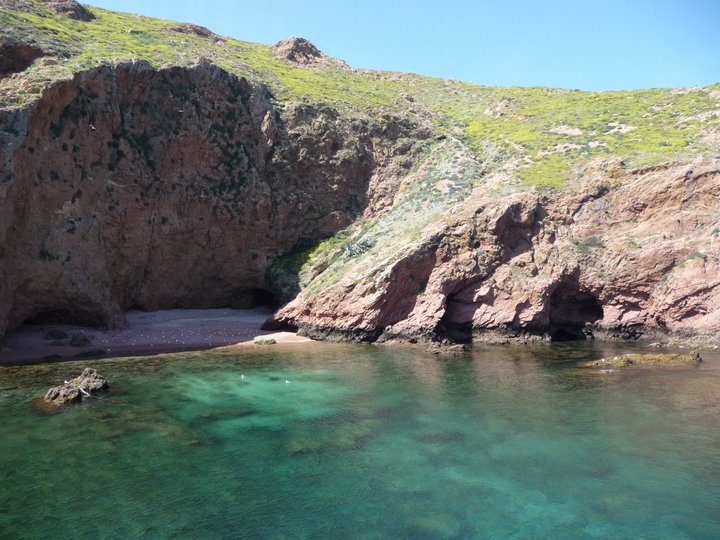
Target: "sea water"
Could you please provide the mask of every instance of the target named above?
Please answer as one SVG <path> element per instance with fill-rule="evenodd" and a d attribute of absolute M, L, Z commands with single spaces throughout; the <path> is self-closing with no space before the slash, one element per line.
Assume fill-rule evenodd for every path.
<path fill-rule="evenodd" d="M 357 345 L 266 346 L 233 353 L 197 353 L 0 369 L 0 538 L 239 538 L 402 539 L 447 538 L 720 538 L 720 355 L 707 354 L 699 368 L 603 370 L 576 367 L 577 362 L 617 352 L 589 344 L 480 348 L 464 356 L 436 356 L 413 350 Z M 33 400 L 49 387 L 77 374 L 90 364 L 111 381 L 111 393 L 54 414 L 44 413 Z"/>

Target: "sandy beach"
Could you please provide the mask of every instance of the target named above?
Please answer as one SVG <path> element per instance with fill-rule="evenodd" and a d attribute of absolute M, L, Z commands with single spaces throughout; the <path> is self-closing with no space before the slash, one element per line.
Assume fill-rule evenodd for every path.
<path fill-rule="evenodd" d="M 240 347 L 253 346 L 253 340 L 259 337 L 275 339 L 279 343 L 295 343 L 311 341 L 287 332 L 267 332 L 260 330 L 261 325 L 273 312 L 268 306 L 247 310 L 236 310 L 227 308 L 198 310 L 178 309 L 149 312 L 132 311 L 125 314 L 128 324 L 125 328 L 106 331 L 70 325 L 24 325 L 6 335 L 5 340 L 6 347 L 0 353 L 0 365 L 29 364 L 83 358 L 128 356 L 205 349 L 234 345 Z"/>

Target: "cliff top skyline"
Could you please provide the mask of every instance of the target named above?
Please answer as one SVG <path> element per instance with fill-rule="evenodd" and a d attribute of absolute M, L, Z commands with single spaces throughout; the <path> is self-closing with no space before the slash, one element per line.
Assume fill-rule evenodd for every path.
<path fill-rule="evenodd" d="M 617 0 L 590 3 L 561 0 L 540 3 L 527 0 L 504 2 L 451 0 L 440 7 L 434 2 L 381 2 L 377 0 L 356 4 L 324 0 L 241 3 L 218 0 L 198 2 L 160 0 L 150 3 L 140 0 L 93 0 L 92 6 L 200 24 L 219 34 L 267 44 L 292 36 L 306 37 L 329 55 L 345 60 L 354 67 L 409 72 L 494 86 L 536 86 L 602 90 L 703 86 L 720 82 L 720 36 L 713 27 L 720 18 L 720 3 L 706 0 L 673 0 L 624 2 Z"/>

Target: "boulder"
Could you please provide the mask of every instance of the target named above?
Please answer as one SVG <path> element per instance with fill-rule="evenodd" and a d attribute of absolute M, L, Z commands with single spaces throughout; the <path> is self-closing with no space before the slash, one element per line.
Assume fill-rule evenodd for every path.
<path fill-rule="evenodd" d="M 171 31 L 188 34 L 193 34 L 202 37 L 213 37 L 216 35 L 208 29 L 204 27 L 194 24 L 185 23 L 174 26 L 167 28 Z"/>
<path fill-rule="evenodd" d="M 96 18 L 94 14 L 86 8 L 74 0 L 40 0 L 50 10 L 60 15 L 76 20 L 86 22 L 92 21 Z"/>
<path fill-rule="evenodd" d="M 45 401 L 59 406 L 74 403 L 82 402 L 82 395 L 78 386 L 73 384 L 64 384 L 49 389 L 44 398 Z"/>
<path fill-rule="evenodd" d="M 85 368 L 79 377 L 63 382 L 63 384 L 49 389 L 44 398 L 46 402 L 59 406 L 75 403 L 80 403 L 85 399 L 101 392 L 106 391 L 109 387 L 107 380 L 96 372 L 96 370 L 91 368 Z"/>
<path fill-rule="evenodd" d="M 316 63 L 321 60 L 326 56 L 312 43 L 304 38 L 292 37 L 278 42 L 272 46 L 275 58 L 286 60 L 295 64 L 306 65 Z"/>

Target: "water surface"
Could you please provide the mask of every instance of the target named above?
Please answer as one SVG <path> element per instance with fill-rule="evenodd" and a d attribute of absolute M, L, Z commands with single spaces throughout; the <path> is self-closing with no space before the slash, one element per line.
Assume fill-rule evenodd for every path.
<path fill-rule="evenodd" d="M 41 414 L 31 403 L 51 385 L 78 374 L 86 363 L 70 363 L 0 369 L 0 538 L 628 538 L 717 538 L 720 534 L 720 356 L 707 355 L 699 368 L 636 370 L 607 373 L 574 367 L 575 362 L 605 355 L 595 344 L 484 348 L 464 356 L 447 358 L 380 346 L 322 345 L 307 347 L 277 348 L 241 353 L 194 353 L 135 359 L 93 361 L 93 366 L 112 381 L 111 394 L 57 414 Z"/>

